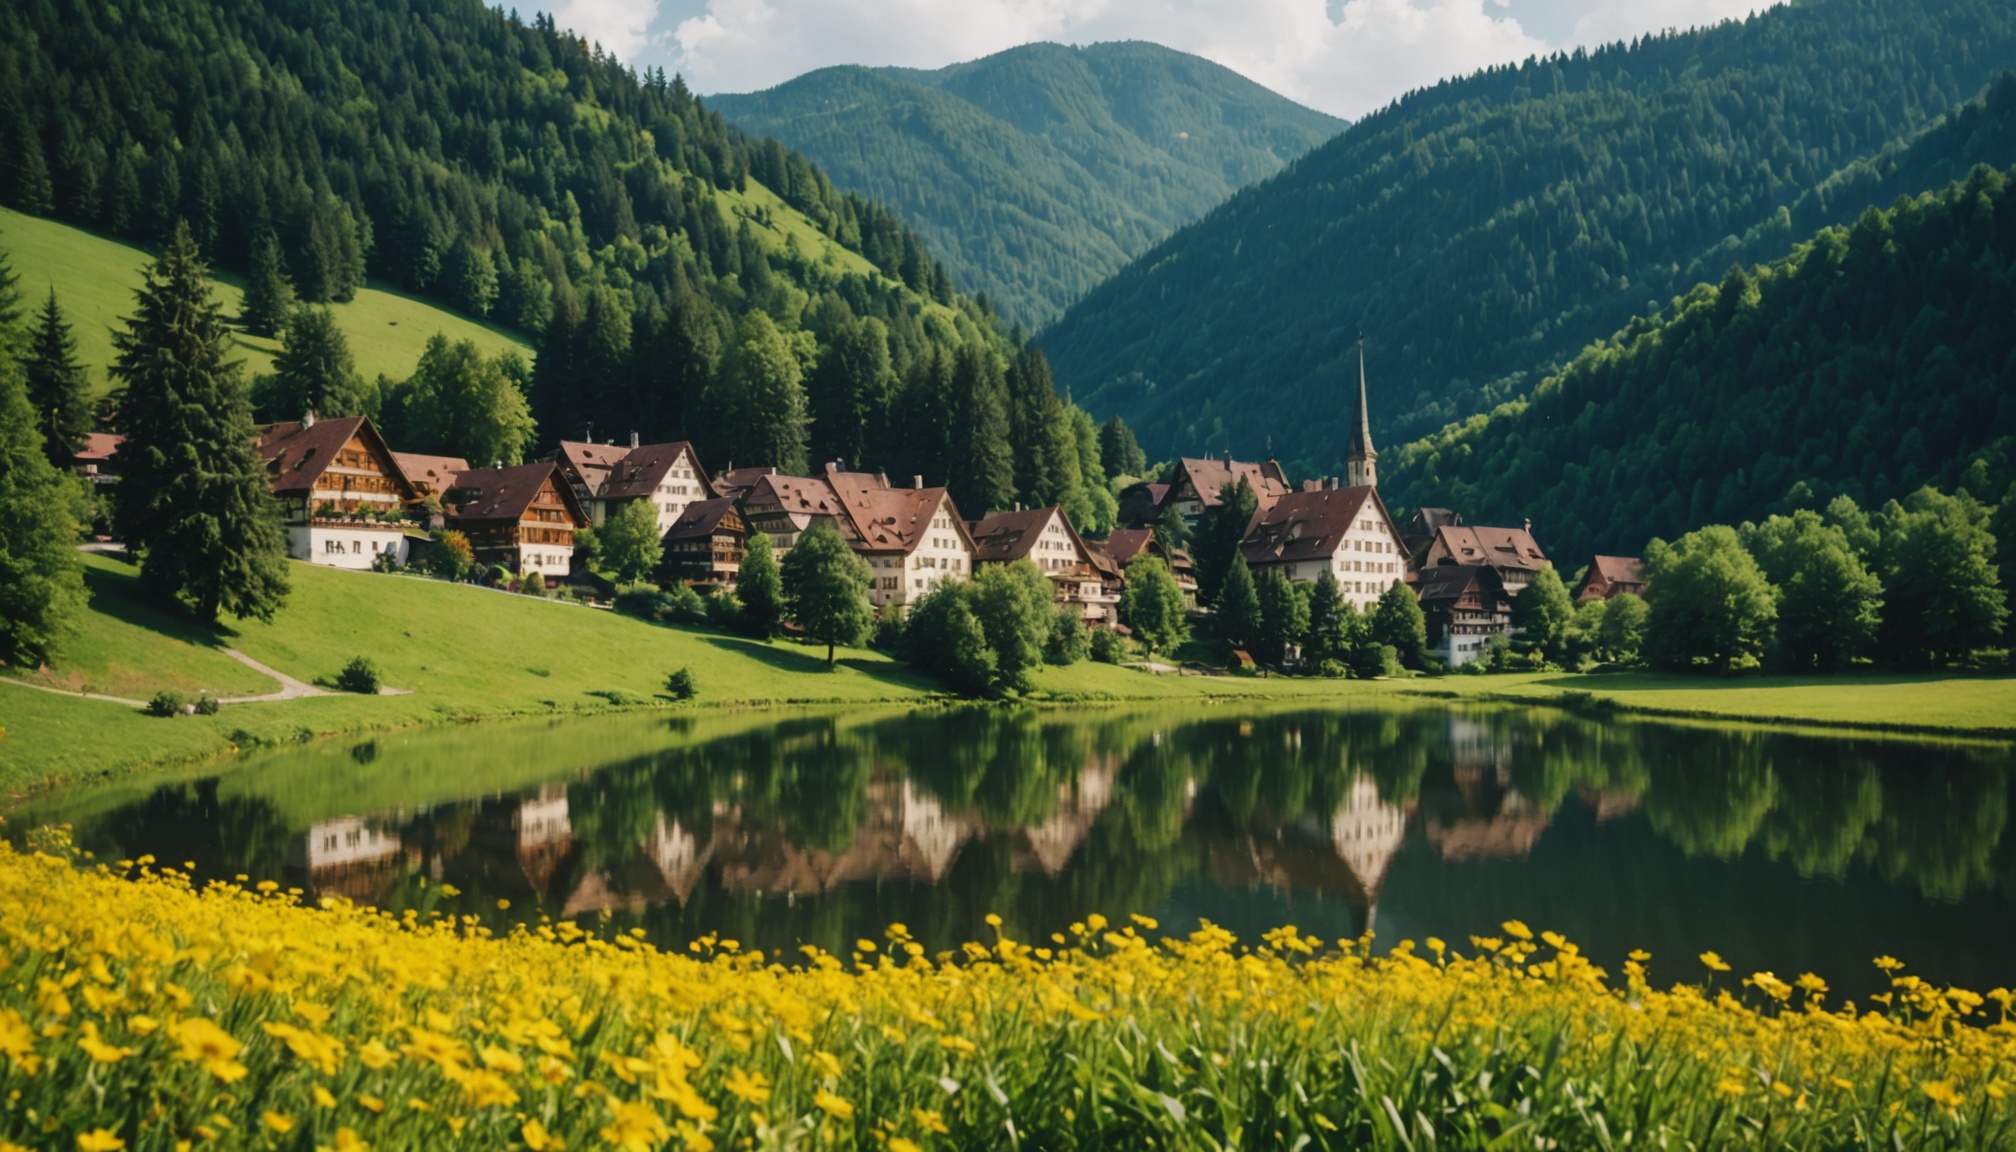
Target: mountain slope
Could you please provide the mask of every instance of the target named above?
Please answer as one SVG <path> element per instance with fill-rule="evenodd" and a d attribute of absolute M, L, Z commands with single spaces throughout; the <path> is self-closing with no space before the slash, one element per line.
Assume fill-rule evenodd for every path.
<path fill-rule="evenodd" d="M 1651 536 L 1671 537 L 1704 523 L 1755 519 L 1789 505 L 1815 506 L 1842 492 L 1866 506 L 1907 494 L 1925 483 L 1966 488 L 1987 501 L 2003 498 L 2016 464 L 2016 265 L 2016 174 L 1982 166 L 1961 182 L 1822 232 L 1783 260 L 1749 274 L 1733 268 L 1720 285 L 1701 285 L 1659 315 L 1636 321 L 1519 400 L 1398 450 L 1382 473 L 1409 505 L 1453 506 L 1485 523 L 1534 517 L 1536 531 L 1569 568 L 1594 551 L 1634 554 Z"/>
<path fill-rule="evenodd" d="M 1843 167 L 1917 131 L 2016 62 L 2016 9 L 1992 0 L 1812 0 L 1770 10 L 1743 22 L 1492 70 L 1405 97 L 1159 245 L 1076 305 L 1040 339 L 1062 383 L 1097 410 L 1125 415 L 1151 452 L 1227 448 L 1258 453 L 1271 435 L 1275 453 L 1323 473 L 1339 471 L 1350 407 L 1344 399 L 1358 329 L 1367 335 L 1376 432 L 1385 443 L 1420 435 L 1520 392 L 1541 372 L 1693 284 L 1695 258 L 1769 220 Z"/>
<path fill-rule="evenodd" d="M 1034 43 L 936 71 L 840 67 L 818 70 L 761 93 L 712 97 L 709 103 L 743 129 L 776 137 L 815 160 L 838 185 L 898 208 L 969 291 L 984 291 L 1006 318 L 1032 326 L 1043 324 L 1134 256 L 1242 187 L 1273 172 L 1344 127 L 1342 122 L 1294 103 L 1214 63 L 1152 44 L 1128 41 L 1079 48 Z"/>

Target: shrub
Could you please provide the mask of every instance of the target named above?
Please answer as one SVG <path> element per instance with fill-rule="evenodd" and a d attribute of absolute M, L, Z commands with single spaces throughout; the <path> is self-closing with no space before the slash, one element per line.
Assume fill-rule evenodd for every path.
<path fill-rule="evenodd" d="M 533 571 L 522 578 L 519 590 L 525 594 L 539 596 L 543 596 L 546 589 L 546 584 L 543 574 L 538 571 Z"/>
<path fill-rule="evenodd" d="M 508 568 L 502 565 L 492 565 L 486 570 L 485 582 L 497 587 L 509 587 L 513 582 L 513 575 Z"/>
<path fill-rule="evenodd" d="M 405 566 L 398 559 L 396 550 L 386 550 L 375 555 L 371 565 L 371 571 L 385 573 L 395 573 L 403 570 Z"/>
<path fill-rule="evenodd" d="M 678 700 L 687 700 L 693 698 L 697 691 L 696 679 L 690 669 L 682 667 L 669 674 L 666 681 L 666 688 L 669 695 Z"/>
<path fill-rule="evenodd" d="M 1397 675 L 1400 670 L 1397 650 L 1391 645 L 1367 641 L 1356 646 L 1350 654 L 1350 669 L 1353 677 L 1363 679 Z"/>
<path fill-rule="evenodd" d="M 1123 663 L 1127 656 L 1125 641 L 1116 633 L 1106 629 L 1100 629 L 1091 634 L 1089 645 L 1090 658 L 1097 662 L 1117 665 Z"/>
<path fill-rule="evenodd" d="M 160 717 L 174 717 L 182 714 L 186 703 L 185 698 L 179 693 L 169 690 L 162 690 L 154 695 L 145 707 L 145 711 L 149 715 Z"/>
<path fill-rule="evenodd" d="M 203 693 L 194 701 L 194 710 L 196 715 L 217 715 L 221 708 L 220 701 L 215 697 Z"/>
<path fill-rule="evenodd" d="M 360 655 L 352 659 L 336 677 L 335 686 L 342 691 L 360 694 L 373 695 L 378 693 L 380 686 L 380 674 L 374 663 Z"/>
<path fill-rule="evenodd" d="M 654 586 L 643 582 L 624 587 L 617 592 L 613 603 L 614 611 L 646 620 L 658 619 L 663 597 L 662 593 Z"/>
<path fill-rule="evenodd" d="M 885 609 L 875 622 L 869 642 L 872 647 L 885 652 L 896 653 L 902 649 L 907 627 L 906 619 L 901 614 Z"/>
<path fill-rule="evenodd" d="M 1091 639 L 1085 627 L 1082 611 L 1076 605 L 1063 604 L 1055 606 L 1051 630 L 1044 646 L 1045 663 L 1060 666 L 1068 666 L 1086 658 L 1090 651 Z"/>
<path fill-rule="evenodd" d="M 1326 678 L 1338 679 L 1346 677 L 1349 670 L 1343 661 L 1335 659 L 1325 659 L 1315 663 L 1312 667 L 1314 674 Z"/>
<path fill-rule="evenodd" d="M 474 552 L 465 534 L 458 531 L 448 530 L 440 533 L 431 546 L 427 555 L 428 568 L 436 575 L 455 582 L 465 579 L 475 566 Z"/>
<path fill-rule="evenodd" d="M 742 627 L 742 606 L 735 595 L 723 591 L 717 593 L 706 601 L 708 623 L 725 630 L 736 630 Z"/>
<path fill-rule="evenodd" d="M 685 624 L 701 624 L 707 621 L 708 602 L 690 586 L 682 584 L 662 596 L 659 610 L 661 618 Z"/>

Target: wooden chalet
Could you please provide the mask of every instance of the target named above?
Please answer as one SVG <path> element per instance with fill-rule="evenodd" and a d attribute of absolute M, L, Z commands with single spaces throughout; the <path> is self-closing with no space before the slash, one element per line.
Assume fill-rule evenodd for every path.
<path fill-rule="evenodd" d="M 745 519 L 732 499 L 714 498 L 687 503 L 680 517 L 664 536 L 661 575 L 668 580 L 732 587 L 736 582 L 744 553 L 748 530 Z"/>
<path fill-rule="evenodd" d="M 1235 485 L 1243 477 L 1251 487 L 1261 508 L 1268 507 L 1276 498 L 1292 490 L 1279 463 L 1271 460 L 1260 463 L 1233 461 L 1229 455 L 1224 459 L 1208 458 L 1181 458 L 1177 473 L 1156 505 L 1157 510 L 1173 504 L 1187 524 L 1194 526 L 1206 511 L 1221 504 L 1221 491 L 1227 483 Z"/>
<path fill-rule="evenodd" d="M 1642 596 L 1646 588 L 1642 559 L 1638 558 L 1594 555 L 1573 595 L 1576 605 L 1598 600 L 1607 600 L 1626 592 Z"/>
<path fill-rule="evenodd" d="M 1195 609 L 1197 588 L 1193 561 L 1186 549 L 1167 549 L 1151 528 L 1117 529 L 1104 541 L 1088 546 L 1097 554 L 1102 554 L 1124 581 L 1124 574 L 1129 563 L 1144 551 L 1160 558 L 1169 566 L 1183 595 L 1186 606 Z"/>
<path fill-rule="evenodd" d="M 899 611 L 916 602 L 945 580 L 965 580 L 971 576 L 976 548 L 968 527 L 944 487 L 925 487 L 918 476 L 910 488 L 892 488 L 884 476 L 835 470 L 825 476 L 853 527 L 850 545 L 870 564 L 874 576 L 869 595 L 873 605 Z"/>
<path fill-rule="evenodd" d="M 824 478 L 788 476 L 767 469 L 739 497 L 741 513 L 749 531 L 761 532 L 768 537 L 774 554 L 781 560 L 804 532 L 819 524 L 830 525 L 851 541 L 854 537 L 853 525 L 834 490 Z"/>
<path fill-rule="evenodd" d="M 1443 525 L 1420 554 L 1417 566 L 1423 570 L 1442 565 L 1486 565 L 1495 569 L 1508 591 L 1514 595 L 1529 582 L 1537 572 L 1551 565 L 1531 535 L 1530 522 L 1524 529 Z"/>
<path fill-rule="evenodd" d="M 1033 562 L 1052 583 L 1058 602 L 1077 606 L 1087 626 L 1108 626 L 1118 622 L 1119 584 L 1108 585 L 1106 573 L 1059 507 L 999 513 L 968 524 L 976 549 L 974 560 L 976 567 L 1026 560 Z"/>
<path fill-rule="evenodd" d="M 1122 489 L 1118 496 L 1118 523 L 1134 527 L 1147 527 L 1157 523 L 1171 486 L 1165 483 L 1138 482 Z"/>
<path fill-rule="evenodd" d="M 1512 632 L 1512 593 L 1506 588 L 1496 568 L 1486 564 L 1444 565 L 1421 569 L 1413 580 L 1427 623 L 1427 650 L 1453 668 L 1478 660 L 1490 636 Z"/>
<path fill-rule="evenodd" d="M 1344 599 L 1362 611 L 1372 606 L 1387 588 L 1404 582 L 1409 568 L 1397 526 L 1374 487 L 1359 486 L 1287 493 L 1257 510 L 1240 549 L 1256 577 L 1275 570 L 1291 581 L 1315 581 L 1327 569 L 1337 578 Z"/>
<path fill-rule="evenodd" d="M 276 423 L 260 429 L 256 447 L 280 504 L 291 558 L 344 568 L 367 569 L 388 552 L 402 565 L 418 528 L 407 519 L 407 507 L 421 498 L 370 420 L 362 416 L 318 420 L 312 413 L 297 422 Z"/>
<path fill-rule="evenodd" d="M 522 576 L 537 571 L 549 580 L 570 575 L 574 530 L 588 526 L 587 515 L 557 464 L 549 461 L 506 467 L 475 469 L 461 473 L 443 498 L 446 528 L 466 533 L 479 564 L 499 564 Z"/>
<path fill-rule="evenodd" d="M 94 487 L 115 483 L 118 478 L 116 455 L 125 437 L 116 434 L 104 433 L 87 433 L 83 442 L 70 456 L 68 461 L 72 471 Z"/>
<path fill-rule="evenodd" d="M 453 483 L 460 473 L 469 470 L 470 464 L 464 458 L 399 452 L 394 452 L 393 456 L 400 469 L 422 500 L 432 497 L 438 499 Z"/>
<path fill-rule="evenodd" d="M 562 440 L 555 461 L 593 526 L 602 527 L 611 513 L 630 501 L 649 500 L 655 508 L 660 534 L 671 530 L 688 504 L 716 496 L 691 444 L 685 441 L 639 445 L 634 433 L 628 448 Z"/>
<path fill-rule="evenodd" d="M 716 495 L 740 500 L 750 492 L 762 478 L 780 474 L 775 466 L 754 466 L 756 467 L 730 468 L 713 477 L 712 485 Z"/>

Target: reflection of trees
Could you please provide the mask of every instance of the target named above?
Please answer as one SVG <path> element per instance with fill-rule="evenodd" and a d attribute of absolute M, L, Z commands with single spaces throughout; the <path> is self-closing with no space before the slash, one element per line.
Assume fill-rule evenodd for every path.
<path fill-rule="evenodd" d="M 1837 762 L 1823 762 L 1819 756 L 1808 760 L 1805 769 L 1778 774 L 1778 798 L 1762 829 L 1762 843 L 1770 859 L 1787 859 L 1802 876 L 1841 877 L 1861 847 L 1866 833 L 1883 811 L 1883 789 L 1874 766 L 1865 759 L 1845 755 Z"/>
<path fill-rule="evenodd" d="M 280 878 L 287 861 L 289 847 L 294 838 L 276 807 L 264 797 L 242 795 L 220 799 L 215 777 L 157 788 L 137 804 L 124 806 L 87 825 L 79 837 L 79 844 L 104 860 L 133 859 L 150 853 L 164 865 L 180 868 L 185 861 L 195 861 L 200 874 L 229 876 L 243 873 L 256 878 Z"/>
<path fill-rule="evenodd" d="M 2007 773 L 1984 771 L 1974 764 L 1920 764 L 1894 766 L 1884 772 L 1882 815 L 1867 841 L 1867 854 L 1885 878 L 1913 880 L 1924 894 L 1934 899 L 1957 900 L 1972 888 L 1989 884 L 1994 876 L 1992 859 L 2007 820 Z"/>
<path fill-rule="evenodd" d="M 1644 802 L 1650 825 L 1690 854 L 1705 854 L 1727 859 L 1739 855 L 1753 837 L 1778 796 L 1775 775 L 1761 753 L 1760 742 L 1753 733 L 1715 733 L 1679 728 L 1640 745 L 1650 769 L 1651 786 Z"/>

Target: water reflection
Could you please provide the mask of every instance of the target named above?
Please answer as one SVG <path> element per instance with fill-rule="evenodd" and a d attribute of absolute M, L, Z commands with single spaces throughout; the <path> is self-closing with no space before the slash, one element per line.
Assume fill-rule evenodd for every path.
<path fill-rule="evenodd" d="M 982 916 L 998 911 L 1018 938 L 1040 938 L 1088 912 L 1152 911 L 1175 928 L 1203 914 L 1249 936 L 1286 921 L 1330 937 L 1376 928 L 1380 937 L 1487 934 L 1508 915 L 1563 929 L 1613 967 L 1626 948 L 1648 946 L 1690 978 L 1682 959 L 1710 946 L 1759 966 L 1813 968 L 1852 990 L 1877 951 L 1903 955 L 1928 977 L 1986 986 L 2008 982 L 2016 856 L 2004 843 L 2010 758 L 2007 749 L 1664 725 L 1511 708 L 1423 707 L 1230 713 L 961 711 L 644 719 L 433 734 L 271 755 L 225 775 L 157 787 L 139 796 L 83 796 L 15 820 L 73 819 L 83 845 L 105 856 L 195 861 L 201 874 L 249 874 L 395 909 L 439 907 L 444 883 L 492 920 L 570 917 L 599 928 L 638 928 L 668 947 L 713 931 L 774 953 L 808 942 L 834 951 L 899 920 L 934 950 L 983 935 Z"/>

